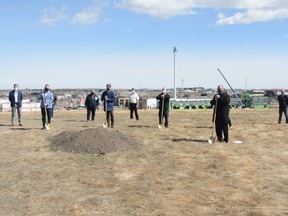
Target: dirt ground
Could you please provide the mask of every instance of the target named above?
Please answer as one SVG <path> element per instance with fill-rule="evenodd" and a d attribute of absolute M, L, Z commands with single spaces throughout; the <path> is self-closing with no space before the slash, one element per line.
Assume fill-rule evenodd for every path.
<path fill-rule="evenodd" d="M 140 145 L 128 136 L 123 134 L 117 130 L 107 130 L 106 127 L 100 126 L 97 127 L 88 129 L 69 131 L 65 131 L 61 133 L 54 136 L 50 139 L 51 143 L 51 149 L 56 151 L 58 150 L 66 152 L 78 153 L 99 154 L 104 154 L 119 151 L 125 151 L 133 149 L 138 149 Z"/>
<path fill-rule="evenodd" d="M 130 120 L 128 110 L 115 110 L 115 128 L 106 130 L 120 133 L 139 144 L 140 148 L 103 154 L 83 154 L 51 150 L 51 138 L 63 132 L 73 132 L 100 127 L 104 121 L 104 111 L 97 111 L 95 122 L 85 122 L 85 111 L 57 111 L 49 131 L 41 131 L 41 113 L 23 113 L 23 127 L 10 127 L 10 113 L 0 113 L 0 132 L 1 136 L 0 147 L 0 215 L 10 216 L 41 215 L 45 216 L 64 215 L 153 215 L 157 216 L 176 215 L 268 215 L 288 215 L 288 143 L 287 138 L 288 124 L 277 125 L 277 109 L 254 110 L 250 109 L 233 109 L 231 113 L 232 127 L 230 131 L 230 142 L 226 144 L 208 144 L 207 140 L 211 135 L 212 125 L 211 120 L 212 110 L 171 110 L 170 115 L 170 123 L 169 128 L 158 129 L 157 110 L 140 110 L 140 121 Z M 244 144 L 234 144 L 238 139 Z"/>

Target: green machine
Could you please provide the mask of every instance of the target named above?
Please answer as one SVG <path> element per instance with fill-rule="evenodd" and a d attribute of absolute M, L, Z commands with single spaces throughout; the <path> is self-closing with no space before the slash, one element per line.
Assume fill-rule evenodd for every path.
<path fill-rule="evenodd" d="M 245 108 L 268 108 L 268 97 L 266 97 L 262 95 L 245 94 L 243 94 L 242 98 L 242 102 L 245 106 Z"/>
<path fill-rule="evenodd" d="M 176 100 L 170 100 L 170 109 L 178 109 L 182 110 L 187 109 L 206 109 L 211 107 L 210 102 L 211 99 L 182 99 L 184 100 L 180 100 L 174 101 Z"/>

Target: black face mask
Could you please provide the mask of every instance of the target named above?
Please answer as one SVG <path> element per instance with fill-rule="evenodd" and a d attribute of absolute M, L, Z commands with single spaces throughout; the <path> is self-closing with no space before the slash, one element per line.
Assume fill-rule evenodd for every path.
<path fill-rule="evenodd" d="M 49 88 L 45 88 L 46 93 L 48 90 L 49 92 Z"/>
<path fill-rule="evenodd" d="M 218 90 L 218 94 L 220 95 L 224 93 L 222 90 Z"/>

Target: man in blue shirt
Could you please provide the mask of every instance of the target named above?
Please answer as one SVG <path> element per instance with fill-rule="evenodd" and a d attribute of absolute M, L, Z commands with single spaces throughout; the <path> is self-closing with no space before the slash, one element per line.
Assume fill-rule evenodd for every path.
<path fill-rule="evenodd" d="M 45 90 L 41 92 L 41 103 L 40 105 L 42 117 L 42 126 L 43 124 L 42 130 L 49 130 L 49 126 L 51 122 L 52 113 L 53 109 L 54 96 L 52 92 L 50 90 L 50 86 L 47 84 L 46 84 L 44 89 Z M 46 116 L 47 114 L 48 121 L 46 121 Z"/>
<path fill-rule="evenodd" d="M 16 110 L 17 110 L 19 126 L 23 126 L 22 123 L 22 98 L 23 100 L 22 92 L 17 88 L 19 87 L 18 84 L 14 84 L 14 90 L 10 91 L 9 95 L 9 99 L 11 108 L 12 114 L 11 118 L 12 126 L 14 126 L 15 116 Z"/>
<path fill-rule="evenodd" d="M 111 84 L 107 84 L 106 87 L 106 91 L 103 92 L 101 97 L 101 101 L 104 101 L 104 111 L 106 111 L 106 122 L 108 123 L 108 127 L 109 127 L 113 128 L 114 124 L 114 103 L 115 95 L 113 91 L 111 89 Z"/>

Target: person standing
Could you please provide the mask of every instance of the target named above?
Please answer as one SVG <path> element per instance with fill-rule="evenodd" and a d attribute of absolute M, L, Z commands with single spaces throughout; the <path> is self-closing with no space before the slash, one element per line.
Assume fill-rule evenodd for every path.
<path fill-rule="evenodd" d="M 54 96 L 52 92 L 50 90 L 50 85 L 46 84 L 44 88 L 44 91 L 41 92 L 41 103 L 40 105 L 42 117 L 42 130 L 46 130 L 45 129 L 49 130 L 49 128 L 51 121 L 53 106 Z M 46 114 L 47 116 L 47 121 L 46 118 Z"/>
<path fill-rule="evenodd" d="M 14 84 L 13 88 L 14 88 L 9 94 L 9 99 L 12 113 L 11 120 L 12 126 L 16 125 L 14 124 L 16 111 L 17 109 L 18 119 L 19 126 L 23 126 L 22 121 L 22 103 L 23 97 L 22 92 L 17 88 L 19 88 L 18 84 Z"/>
<path fill-rule="evenodd" d="M 111 84 L 107 84 L 106 87 L 106 91 L 103 92 L 101 97 L 101 101 L 105 102 L 104 103 L 104 111 L 106 111 L 106 122 L 108 123 L 108 127 L 114 128 L 114 105 L 115 95 L 113 91 L 111 89 Z"/>
<path fill-rule="evenodd" d="M 230 129 L 232 127 L 232 123 L 229 115 L 228 125 Z M 227 95 L 228 93 L 228 92 L 225 88 L 224 91 Z"/>
<path fill-rule="evenodd" d="M 229 128 L 228 126 L 229 122 L 230 100 L 230 96 L 226 93 L 224 88 L 223 85 L 219 85 L 217 88 L 218 95 L 217 93 L 210 102 L 211 106 L 215 105 L 216 107 L 216 114 L 215 125 L 218 142 L 223 142 L 227 143 L 229 140 Z M 224 135 L 224 140 L 223 137 L 223 133 Z"/>
<path fill-rule="evenodd" d="M 131 91 L 131 93 L 129 97 L 129 101 L 130 115 L 130 119 L 133 119 L 133 112 L 135 112 L 136 121 L 137 120 L 139 120 L 139 117 L 137 108 L 139 103 L 139 99 L 140 99 L 138 94 L 136 93 L 134 88 L 132 88 Z"/>
<path fill-rule="evenodd" d="M 163 117 L 165 117 L 165 124 L 164 124 L 166 128 L 168 128 L 169 120 L 168 122 L 169 116 L 169 106 L 170 96 L 167 92 L 167 90 L 164 86 L 162 89 L 161 95 L 160 93 L 156 98 L 158 101 L 159 99 L 159 111 L 158 115 L 159 119 L 159 125 L 162 125 L 163 123 Z M 163 111 L 162 109 L 163 107 Z"/>
<path fill-rule="evenodd" d="M 288 97 L 286 94 L 285 96 L 285 91 L 283 88 L 281 91 L 281 95 L 278 96 L 279 110 L 278 124 L 281 124 L 282 118 L 282 116 L 283 112 L 286 119 L 286 124 L 288 124 L 287 108 L 288 102 Z"/>
<path fill-rule="evenodd" d="M 92 115 L 92 121 L 94 121 L 95 117 L 96 109 L 99 104 L 99 100 L 93 89 L 91 92 L 91 93 L 86 96 L 85 105 L 85 106 L 87 110 L 87 122 L 91 120 L 90 119 L 91 113 Z"/>
<path fill-rule="evenodd" d="M 54 115 L 55 106 L 57 105 L 57 99 L 58 99 L 56 94 L 55 93 L 55 92 L 50 89 L 50 90 L 53 94 L 53 103 L 52 107 L 51 120 L 53 119 Z"/>

